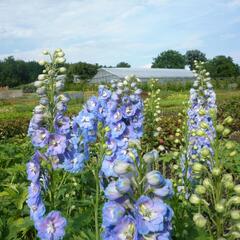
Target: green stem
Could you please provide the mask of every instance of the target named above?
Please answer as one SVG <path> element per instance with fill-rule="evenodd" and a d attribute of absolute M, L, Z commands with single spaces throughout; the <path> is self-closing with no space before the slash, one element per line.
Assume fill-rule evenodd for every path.
<path fill-rule="evenodd" d="M 96 240 L 97 240 L 101 239 L 99 237 L 99 223 L 98 218 L 99 202 L 99 193 L 100 195 L 99 183 L 98 170 L 96 167 L 97 171 L 94 172 L 95 179 L 96 183 L 96 188 L 95 203 L 94 208 L 95 224 L 95 228 Z"/>

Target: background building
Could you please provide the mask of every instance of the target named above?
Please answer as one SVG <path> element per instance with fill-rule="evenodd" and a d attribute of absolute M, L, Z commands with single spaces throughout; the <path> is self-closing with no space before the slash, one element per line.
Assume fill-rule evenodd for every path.
<path fill-rule="evenodd" d="M 122 79 L 126 76 L 129 75 L 134 75 L 138 78 L 143 82 L 147 81 L 152 78 L 157 79 L 161 82 L 175 80 L 191 80 L 195 79 L 193 74 L 190 70 L 182 69 L 174 69 L 154 68 L 100 68 L 97 73 L 91 80 L 90 82 L 93 83 L 110 82 L 108 81 Z"/>

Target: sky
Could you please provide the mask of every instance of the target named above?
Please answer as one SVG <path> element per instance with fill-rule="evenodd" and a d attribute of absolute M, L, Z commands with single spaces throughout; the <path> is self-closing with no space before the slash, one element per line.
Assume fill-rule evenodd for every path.
<path fill-rule="evenodd" d="M 236 63 L 240 64 L 240 0 L 0 0 L 0 60 L 8 56 L 13 56 L 17 59 L 32 60 L 40 60 L 42 56 L 41 52 L 46 49 L 51 50 L 58 48 L 62 48 L 66 54 L 67 62 L 85 61 L 91 63 L 96 63 L 115 66 L 119 61 L 126 61 L 134 67 L 150 67 L 154 57 L 163 51 L 170 49 L 177 50 L 183 54 L 190 49 L 198 49 L 205 53 L 208 59 L 218 55 L 224 55 L 231 56 Z"/>

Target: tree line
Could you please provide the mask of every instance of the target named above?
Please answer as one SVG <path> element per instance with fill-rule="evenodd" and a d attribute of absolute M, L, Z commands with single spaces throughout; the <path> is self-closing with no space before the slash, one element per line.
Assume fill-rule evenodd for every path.
<path fill-rule="evenodd" d="M 212 59 L 207 59 L 205 54 L 198 50 L 191 50 L 187 51 L 184 55 L 177 51 L 173 50 L 168 50 L 160 53 L 157 57 L 153 58 L 153 61 L 151 67 L 154 68 L 185 68 L 186 64 L 191 69 L 193 69 L 193 64 L 194 60 L 202 61 L 205 62 L 205 67 L 210 73 L 213 78 L 230 77 L 235 77 L 240 75 L 240 66 L 234 63 L 232 58 L 228 56 L 217 56 Z M 10 56 L 1 61 L 0 62 L 0 87 L 4 86 L 13 87 L 30 83 L 35 81 L 37 77 L 42 71 L 42 67 L 35 61 L 31 61 L 27 62 L 22 60 L 15 60 L 14 57 Z M 83 80 L 91 79 L 97 72 L 98 68 L 105 67 L 98 64 L 91 64 L 84 62 L 78 62 L 76 63 L 66 63 L 67 71 L 67 77 L 68 81 L 72 81 L 74 75 L 78 75 L 79 78 Z M 111 67 L 132 67 L 129 63 L 123 61 L 114 66 L 108 66 Z"/>

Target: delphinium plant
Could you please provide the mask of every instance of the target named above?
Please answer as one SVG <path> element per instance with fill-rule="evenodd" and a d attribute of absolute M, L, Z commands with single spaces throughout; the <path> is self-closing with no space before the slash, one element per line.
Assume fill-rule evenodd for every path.
<path fill-rule="evenodd" d="M 172 211 L 170 207 L 162 200 L 169 197 L 173 194 L 170 180 L 164 179 L 160 172 L 151 170 L 152 161 L 158 161 L 158 154 L 156 150 L 148 153 L 142 157 L 139 140 L 142 135 L 143 115 L 142 116 L 143 105 L 140 96 L 141 91 L 137 87 L 137 82 L 135 77 L 126 77 L 125 81 L 118 83 L 113 83 L 112 87 L 114 91 L 112 96 L 109 94 L 110 105 L 106 120 L 106 125 L 110 128 L 105 136 L 105 140 L 108 147 L 104 157 L 100 174 L 106 202 L 103 207 L 103 230 L 102 238 L 106 240 L 115 239 L 170 239 Z M 115 99 L 113 104 L 110 99 Z"/>
<path fill-rule="evenodd" d="M 202 154 L 202 158 L 213 163 L 211 167 L 207 165 L 199 164 L 193 169 L 194 173 L 198 176 L 199 181 L 195 188 L 194 192 L 190 197 L 190 202 L 195 206 L 198 211 L 194 216 L 193 219 L 195 223 L 199 228 L 203 228 L 207 230 L 210 236 L 214 239 L 222 240 L 227 239 L 240 239 L 240 185 L 235 183 L 239 181 L 239 176 L 234 176 L 230 171 L 229 164 L 234 163 L 233 158 L 237 155 L 236 146 L 234 142 L 228 140 L 227 138 L 230 132 L 229 126 L 232 122 L 232 117 L 225 118 L 224 124 L 216 125 L 217 135 L 211 143 L 212 149 L 214 154 Z"/>
<path fill-rule="evenodd" d="M 149 90 L 147 94 L 148 94 L 144 101 L 144 115 L 145 119 L 144 124 L 144 134 L 143 138 L 144 146 L 145 147 L 147 151 L 154 148 L 159 148 L 160 151 L 164 151 L 163 139 L 160 139 L 160 133 L 162 130 L 160 123 L 162 118 L 161 113 L 162 115 L 160 104 L 161 100 L 160 95 L 160 90 L 158 86 L 158 80 L 154 79 L 151 79 L 148 84 L 149 86 Z"/>
<path fill-rule="evenodd" d="M 60 92 L 64 85 L 64 79 L 62 75 L 67 70 L 62 65 L 65 61 L 64 54 L 61 49 L 57 49 L 52 55 L 49 51 L 44 51 L 43 54 L 49 57 L 51 61 L 40 61 L 40 64 L 44 66 L 43 73 L 39 75 L 35 85 L 37 88 L 37 93 L 40 97 L 39 104 L 34 109 L 34 113 L 29 126 L 28 135 L 31 137 L 32 143 L 35 149 L 35 153 L 27 165 L 27 175 L 30 182 L 28 200 L 27 198 L 27 203 L 30 209 L 30 215 L 36 229 L 38 237 L 45 240 L 53 240 L 62 239 L 65 233 L 65 229 L 67 222 L 60 212 L 55 210 L 56 204 L 55 194 L 57 184 L 54 178 L 54 171 L 64 163 L 60 160 L 60 156 L 65 153 L 68 145 L 68 136 L 70 129 L 70 119 L 66 116 L 64 114 L 67 108 L 68 98 L 60 93 Z M 46 212 L 52 210 L 48 213 Z"/>
<path fill-rule="evenodd" d="M 204 68 L 203 63 L 195 62 L 196 74 L 196 80 L 194 84 L 194 88 L 190 90 L 190 107 L 188 111 L 188 115 L 186 143 L 186 151 L 182 158 L 182 165 L 183 175 L 182 181 L 185 185 L 179 188 L 185 194 L 185 198 L 196 207 L 197 213 L 192 217 L 198 228 L 205 228 L 211 239 L 216 239 L 220 240 L 227 239 L 237 239 L 240 237 L 239 232 L 239 223 L 240 217 L 239 206 L 240 202 L 239 193 L 239 186 L 234 184 L 234 180 L 238 180 L 232 176 L 226 164 L 231 162 L 231 158 L 237 154 L 233 143 L 225 140 L 230 132 L 229 126 L 232 122 L 232 118 L 228 117 L 224 122 L 224 125 L 216 125 L 216 112 L 215 95 L 210 80 L 209 74 Z"/>
<path fill-rule="evenodd" d="M 216 104 L 216 96 L 210 81 L 211 79 L 208 72 L 204 68 L 203 62 L 195 62 L 195 75 L 196 79 L 190 92 L 189 107 L 187 113 L 187 124 L 185 136 L 185 140 L 186 146 L 184 154 L 182 154 L 181 159 L 181 163 L 185 182 L 186 181 L 193 181 L 193 174 L 192 170 L 197 167 L 201 163 L 211 168 L 213 163 L 209 160 L 202 158 L 202 155 L 213 155 L 213 152 L 211 144 L 212 140 L 216 137 L 216 132 L 214 127 L 214 123 L 216 120 L 216 113 L 217 109 Z"/>

